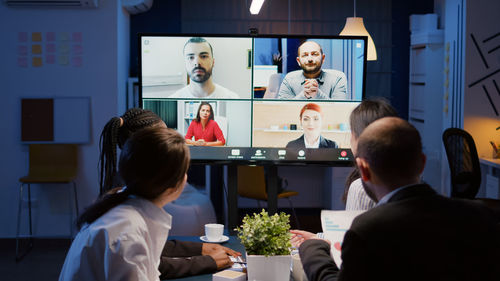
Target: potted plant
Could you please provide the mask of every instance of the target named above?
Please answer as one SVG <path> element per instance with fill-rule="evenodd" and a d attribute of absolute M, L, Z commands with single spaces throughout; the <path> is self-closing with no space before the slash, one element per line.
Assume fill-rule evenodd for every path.
<path fill-rule="evenodd" d="M 243 223 L 241 227 L 237 227 L 238 237 L 245 248 L 247 256 L 248 281 L 259 280 L 288 281 L 290 278 L 290 269 L 291 259 L 289 247 L 291 247 L 290 238 L 290 234 L 289 215 L 282 213 L 269 216 L 265 209 L 259 214 L 254 213 L 253 216 L 246 215 L 243 219 Z"/>

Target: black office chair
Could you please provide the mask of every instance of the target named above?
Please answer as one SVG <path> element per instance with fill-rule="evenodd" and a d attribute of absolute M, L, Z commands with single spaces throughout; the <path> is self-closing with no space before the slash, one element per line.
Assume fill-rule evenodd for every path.
<path fill-rule="evenodd" d="M 451 174 L 451 197 L 474 199 L 478 193 L 481 183 L 481 173 L 479 159 L 474 141 L 471 135 L 462 129 L 456 128 L 447 128 L 444 132 L 442 137 L 447 156 Z"/>

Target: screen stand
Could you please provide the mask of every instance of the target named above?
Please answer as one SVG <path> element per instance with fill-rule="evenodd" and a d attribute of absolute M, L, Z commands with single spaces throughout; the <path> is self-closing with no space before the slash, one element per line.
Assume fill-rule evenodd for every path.
<path fill-rule="evenodd" d="M 227 172 L 228 191 L 227 195 L 228 217 L 228 231 L 230 235 L 235 235 L 236 233 L 235 229 L 238 224 L 238 184 L 237 165 L 228 165 L 227 169 L 228 173 Z M 268 195 L 267 202 L 267 210 L 270 216 L 277 213 L 278 197 L 278 183 L 277 166 L 273 165 L 269 166 L 266 166 L 266 173 L 267 195 Z"/>
<path fill-rule="evenodd" d="M 273 214 L 277 213 L 278 194 L 278 183 L 277 166 L 275 165 L 271 165 L 266 167 L 266 175 L 267 179 L 266 184 L 267 184 L 268 206 L 268 210 L 269 215 L 273 215 Z"/>
<path fill-rule="evenodd" d="M 228 165 L 227 169 L 228 191 L 227 197 L 228 215 L 228 231 L 230 235 L 235 235 L 236 233 L 235 229 L 238 223 L 238 188 L 237 183 L 238 185 L 237 165 Z"/>

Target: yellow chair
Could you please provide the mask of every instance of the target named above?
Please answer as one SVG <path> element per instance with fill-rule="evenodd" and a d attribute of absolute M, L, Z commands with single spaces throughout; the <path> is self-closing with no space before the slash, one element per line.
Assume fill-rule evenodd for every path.
<path fill-rule="evenodd" d="M 31 184 L 56 183 L 72 183 L 75 203 L 76 217 L 78 217 L 78 203 L 76 185 L 74 180 L 77 174 L 77 144 L 29 144 L 29 171 L 28 175 L 19 179 L 21 183 L 20 188 L 16 238 L 16 261 L 21 260 L 29 251 L 33 246 L 32 237 L 33 239 L 31 212 Z M 28 207 L 29 229 L 29 247 L 21 256 L 19 253 L 20 224 L 23 196 L 23 186 L 26 184 L 28 188 Z M 71 236 L 73 233 L 73 223 L 71 223 L 70 228 Z"/>
<path fill-rule="evenodd" d="M 238 195 L 242 197 L 253 199 L 257 200 L 259 208 L 261 208 L 260 201 L 267 201 L 268 197 L 266 187 L 266 179 L 265 174 L 264 167 L 260 166 L 238 166 L 237 175 L 238 173 Z M 290 191 L 286 190 L 278 193 L 278 199 L 285 198 L 288 200 L 294 216 L 298 228 L 300 228 L 299 221 L 292 203 L 290 197 L 298 195 L 299 193 L 295 191 Z"/>

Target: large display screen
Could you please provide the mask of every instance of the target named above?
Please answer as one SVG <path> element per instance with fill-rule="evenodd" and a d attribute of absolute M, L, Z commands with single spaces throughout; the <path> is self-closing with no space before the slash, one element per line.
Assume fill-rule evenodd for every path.
<path fill-rule="evenodd" d="M 349 118 L 350 113 L 359 103 L 364 95 L 366 64 L 366 37 L 248 36 L 237 36 L 140 34 L 140 73 L 139 77 L 141 106 L 158 114 L 170 128 L 174 128 L 185 137 L 190 146 L 192 161 L 221 161 L 304 163 L 347 164 L 351 161 Z"/>

